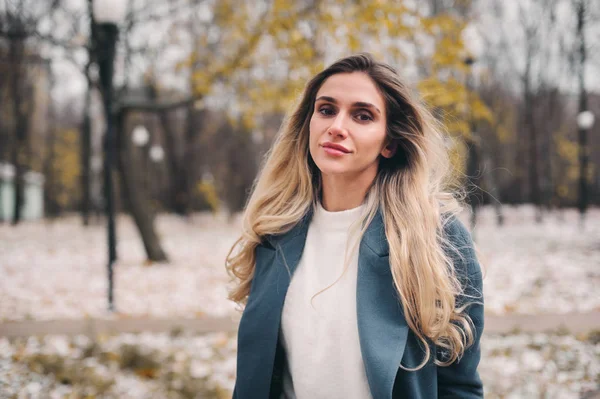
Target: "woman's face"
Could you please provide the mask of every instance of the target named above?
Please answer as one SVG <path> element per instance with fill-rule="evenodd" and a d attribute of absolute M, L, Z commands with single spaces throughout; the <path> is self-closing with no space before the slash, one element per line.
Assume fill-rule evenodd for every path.
<path fill-rule="evenodd" d="M 310 126 L 309 150 L 312 158 L 323 175 L 343 175 L 354 179 L 366 173 L 376 176 L 379 156 L 392 157 L 393 151 L 384 147 L 386 135 L 386 113 L 384 100 L 371 78 L 361 72 L 335 74 L 328 78 L 318 90 Z"/>

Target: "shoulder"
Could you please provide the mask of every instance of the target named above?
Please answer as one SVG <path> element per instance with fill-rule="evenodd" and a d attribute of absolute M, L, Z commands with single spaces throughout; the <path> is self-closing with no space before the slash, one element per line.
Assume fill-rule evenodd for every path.
<path fill-rule="evenodd" d="M 453 216 L 445 219 L 443 227 L 444 235 L 446 241 L 444 244 L 444 248 L 454 263 L 455 269 L 457 273 L 469 276 L 473 276 L 481 273 L 480 266 L 476 254 L 471 234 L 463 223 L 457 218 Z"/>
<path fill-rule="evenodd" d="M 453 243 L 460 243 L 464 245 L 468 244 L 472 242 L 471 234 L 463 223 L 455 216 L 448 216 L 443 218 L 443 228 L 445 236 Z"/>

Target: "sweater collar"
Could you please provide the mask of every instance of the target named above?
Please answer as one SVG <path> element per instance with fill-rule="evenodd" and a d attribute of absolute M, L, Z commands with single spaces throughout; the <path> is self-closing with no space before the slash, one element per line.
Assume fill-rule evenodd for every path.
<path fill-rule="evenodd" d="M 356 222 L 360 219 L 365 208 L 364 204 L 351 209 L 340 211 L 329 211 L 324 208 L 320 202 L 317 202 L 312 220 L 311 221 L 311 225 L 318 226 L 319 229 L 327 231 L 346 231 Z"/>

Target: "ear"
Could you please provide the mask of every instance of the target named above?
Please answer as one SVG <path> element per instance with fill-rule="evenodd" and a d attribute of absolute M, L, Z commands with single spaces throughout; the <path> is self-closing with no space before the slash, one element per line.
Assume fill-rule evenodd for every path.
<path fill-rule="evenodd" d="M 395 154 L 397 150 L 398 146 L 397 141 L 394 140 L 390 142 L 381 150 L 381 155 L 386 158 L 392 158 Z"/>

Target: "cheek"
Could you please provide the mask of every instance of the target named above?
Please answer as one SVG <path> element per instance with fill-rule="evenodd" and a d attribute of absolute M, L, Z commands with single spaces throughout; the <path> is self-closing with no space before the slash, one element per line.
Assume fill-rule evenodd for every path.
<path fill-rule="evenodd" d="M 312 117 L 309 126 L 309 142 L 311 146 L 311 147 L 318 141 L 319 133 L 319 125 L 318 121 L 313 118 Z"/>
<path fill-rule="evenodd" d="M 314 152 L 318 141 L 317 138 L 316 130 L 314 125 L 314 121 L 312 118 L 309 125 L 309 152 L 312 157 L 314 157 Z"/>
<path fill-rule="evenodd" d="M 383 148 L 385 141 L 385 132 L 378 129 L 371 132 L 371 134 L 365 136 L 362 142 L 362 147 L 367 150 L 370 155 L 375 154 L 379 154 Z"/>

